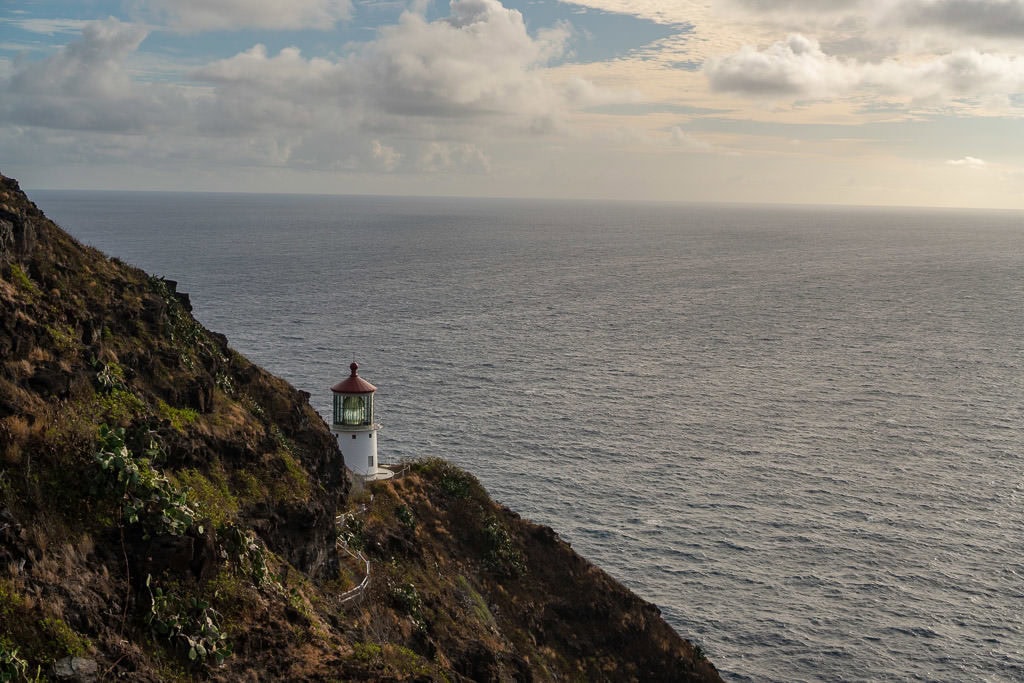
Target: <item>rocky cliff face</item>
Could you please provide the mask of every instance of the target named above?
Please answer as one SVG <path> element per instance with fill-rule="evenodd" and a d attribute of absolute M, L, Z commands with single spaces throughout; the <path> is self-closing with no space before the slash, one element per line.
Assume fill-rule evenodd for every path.
<path fill-rule="evenodd" d="M 656 609 L 574 554 L 550 529 L 534 526 L 492 503 L 472 477 L 438 460 L 416 464 L 404 477 L 350 497 L 337 444 L 305 394 L 250 363 L 191 317 L 189 300 L 171 281 L 155 278 L 78 243 L 43 216 L 10 178 L 0 178 L 0 680 L 45 676 L 68 679 L 380 680 L 719 680 L 712 665 L 662 621 Z M 365 576 L 365 559 L 371 563 L 369 589 L 342 600 Z"/>

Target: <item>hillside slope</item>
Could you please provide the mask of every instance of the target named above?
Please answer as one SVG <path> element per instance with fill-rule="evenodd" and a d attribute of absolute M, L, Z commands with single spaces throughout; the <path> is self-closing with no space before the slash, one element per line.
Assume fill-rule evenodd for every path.
<path fill-rule="evenodd" d="M 471 476 L 441 461 L 418 462 L 402 477 L 351 496 L 335 439 L 304 393 L 253 365 L 191 317 L 189 299 L 174 286 L 82 245 L 47 220 L 11 179 L 0 178 L 0 678 L 170 680 L 720 680 L 712 665 L 667 626 L 656 610 L 578 556 L 549 529 L 531 524 L 493 503 Z M 365 564 L 340 550 L 362 551 L 372 567 L 368 590 L 341 600 L 365 575 Z"/>

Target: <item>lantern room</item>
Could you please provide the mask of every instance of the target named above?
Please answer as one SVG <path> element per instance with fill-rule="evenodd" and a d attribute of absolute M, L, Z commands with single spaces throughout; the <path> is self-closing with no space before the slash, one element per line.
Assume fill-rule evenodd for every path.
<path fill-rule="evenodd" d="M 354 362 L 350 366 L 350 376 L 335 385 L 331 389 L 333 396 L 333 409 L 332 430 L 335 434 L 347 468 L 354 474 L 366 480 L 386 479 L 394 475 L 390 470 L 379 467 L 377 451 L 377 434 L 379 427 L 374 421 L 374 394 L 376 387 L 358 375 L 358 364 Z"/>
<path fill-rule="evenodd" d="M 343 427 L 347 429 L 370 429 L 373 425 L 373 397 L 376 387 L 362 378 L 358 376 L 358 364 L 354 362 L 350 366 L 350 376 L 332 387 L 333 397 L 333 424 L 337 427 Z"/>

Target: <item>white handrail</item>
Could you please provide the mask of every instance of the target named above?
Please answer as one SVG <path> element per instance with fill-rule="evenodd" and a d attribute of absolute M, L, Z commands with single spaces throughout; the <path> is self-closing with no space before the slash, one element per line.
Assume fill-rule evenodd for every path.
<path fill-rule="evenodd" d="M 343 550 L 352 557 L 364 563 L 365 575 L 361 582 L 355 587 L 344 593 L 340 596 L 340 602 L 343 604 L 362 596 L 369 585 L 371 573 L 370 562 L 361 551 L 352 552 L 347 543 L 340 535 L 336 540 L 336 547 Z M 345 516 L 339 514 L 336 518 L 336 525 L 340 526 Z"/>

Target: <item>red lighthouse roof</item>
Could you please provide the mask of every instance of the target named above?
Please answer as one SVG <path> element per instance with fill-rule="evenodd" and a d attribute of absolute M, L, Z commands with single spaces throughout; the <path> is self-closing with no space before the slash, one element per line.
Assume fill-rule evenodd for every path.
<path fill-rule="evenodd" d="M 376 387 L 357 375 L 358 364 L 354 362 L 350 364 L 351 375 L 332 387 L 331 391 L 335 393 L 350 394 L 361 394 L 372 393 L 376 391 Z"/>

